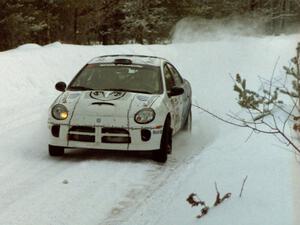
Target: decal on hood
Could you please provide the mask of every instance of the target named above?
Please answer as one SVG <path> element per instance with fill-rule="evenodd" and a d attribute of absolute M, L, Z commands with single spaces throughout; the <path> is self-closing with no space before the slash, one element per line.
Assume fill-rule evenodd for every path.
<path fill-rule="evenodd" d="M 91 92 L 90 93 L 90 97 L 97 100 L 105 101 L 109 101 L 116 100 L 121 98 L 126 94 L 125 92 L 117 91 L 93 91 Z"/>
<path fill-rule="evenodd" d="M 146 101 L 150 98 L 148 96 L 140 95 L 138 95 L 137 98 L 138 100 L 142 101 Z"/>
<path fill-rule="evenodd" d="M 72 93 L 74 94 L 70 94 L 68 98 L 69 99 L 74 99 L 78 97 L 79 95 L 80 97 L 80 93 Z"/>

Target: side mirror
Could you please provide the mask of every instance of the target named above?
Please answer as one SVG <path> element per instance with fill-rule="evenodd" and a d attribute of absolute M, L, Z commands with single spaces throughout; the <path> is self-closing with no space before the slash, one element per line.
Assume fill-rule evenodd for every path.
<path fill-rule="evenodd" d="M 62 92 L 64 92 L 66 89 L 66 83 L 62 82 L 58 82 L 57 84 L 56 82 L 55 89 Z"/>
<path fill-rule="evenodd" d="M 170 96 L 175 96 L 182 95 L 184 93 L 184 89 L 179 87 L 173 87 L 171 90 Z"/>

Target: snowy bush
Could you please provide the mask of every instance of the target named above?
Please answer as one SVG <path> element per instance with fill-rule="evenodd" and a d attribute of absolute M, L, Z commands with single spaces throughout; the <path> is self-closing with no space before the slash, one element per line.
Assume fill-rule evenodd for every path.
<path fill-rule="evenodd" d="M 244 114 L 249 114 L 242 117 L 235 115 L 230 116 L 235 120 L 237 126 L 249 128 L 254 132 L 276 135 L 279 141 L 289 146 L 291 145 L 297 153 L 300 153 L 300 149 L 295 140 L 293 140 L 291 135 L 287 129 L 291 123 L 294 131 L 300 132 L 300 118 L 299 114 L 300 110 L 299 100 L 300 94 L 300 73 L 299 69 L 300 51 L 300 43 L 298 43 L 297 51 L 297 55 L 291 60 L 292 64 L 290 67 L 284 67 L 286 74 L 285 81 L 280 83 L 274 81 L 274 73 L 270 80 L 266 84 L 262 82 L 262 91 L 254 91 L 247 88 L 246 78 L 245 80 L 237 73 L 235 80 L 234 91 L 238 93 L 238 104 L 245 110 Z"/>

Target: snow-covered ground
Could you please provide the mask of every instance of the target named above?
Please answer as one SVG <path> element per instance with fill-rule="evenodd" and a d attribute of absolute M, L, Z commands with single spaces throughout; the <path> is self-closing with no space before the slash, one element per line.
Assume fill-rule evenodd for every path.
<path fill-rule="evenodd" d="M 16 49 L 0 53 L 0 135 L 0 224 L 8 225 L 183 225 L 205 224 L 210 225 L 223 224 L 246 225 L 286 225 L 299 224 L 300 220 L 296 217 L 299 211 L 299 166 L 296 162 L 293 154 L 278 143 L 275 137 L 255 134 L 246 142 L 250 131 L 230 126 L 216 120 L 200 110 L 193 108 L 193 130 L 191 134 L 181 133 L 174 137 L 173 153 L 165 165 L 155 163 L 145 155 L 90 151 L 68 151 L 63 158 L 52 158 L 47 155 L 47 113 L 48 107 L 58 94 L 53 85 L 58 81 L 68 82 L 81 67 L 93 57 L 106 54 L 117 54 L 121 53 L 157 55 L 169 59 L 192 84 L 194 102 L 222 116 L 229 112 L 236 112 L 240 110 L 235 101 L 236 95 L 232 90 L 233 83 L 232 78 L 237 72 L 247 79 L 250 86 L 259 88 L 259 76 L 270 78 L 277 60 L 279 59 L 274 76 L 284 76 L 282 65 L 288 65 L 290 59 L 295 53 L 296 44 L 300 39 L 298 35 L 270 37 L 243 37 L 235 36 L 189 43 L 177 43 L 166 45 L 78 46 L 55 43 L 43 47 L 33 44 L 22 46 Z M 214 183 L 217 182 L 221 195 L 231 191 L 231 198 L 212 210 L 200 220 L 196 218 L 201 208 L 191 208 L 185 200 L 192 191 L 212 206 L 216 195 Z M 248 176 L 242 198 L 238 197 L 244 177 Z"/>

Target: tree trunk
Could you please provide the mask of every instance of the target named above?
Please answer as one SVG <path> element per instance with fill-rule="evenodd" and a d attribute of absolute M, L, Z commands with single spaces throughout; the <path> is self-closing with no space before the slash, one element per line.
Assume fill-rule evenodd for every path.
<path fill-rule="evenodd" d="M 47 16 L 46 14 L 47 18 L 46 17 L 47 25 L 47 31 L 46 29 L 47 41 L 45 42 L 50 43 L 51 41 L 51 36 L 50 31 L 51 27 L 50 22 L 51 24 L 50 19 L 50 15 L 48 14 L 50 14 L 47 10 Z"/>
<path fill-rule="evenodd" d="M 77 38 L 78 26 L 78 10 L 77 6 L 74 10 L 73 25 L 73 39 L 74 43 L 77 43 L 78 42 Z"/>
<path fill-rule="evenodd" d="M 143 28 L 144 27 L 140 26 L 137 28 L 135 39 L 137 43 L 144 44 L 143 39 L 144 39 L 143 36 L 143 31 L 144 33 Z"/>
<path fill-rule="evenodd" d="M 282 0 L 280 6 L 280 16 L 281 14 L 280 21 L 280 32 L 282 32 L 283 31 L 285 27 L 286 13 L 286 0 Z"/>

